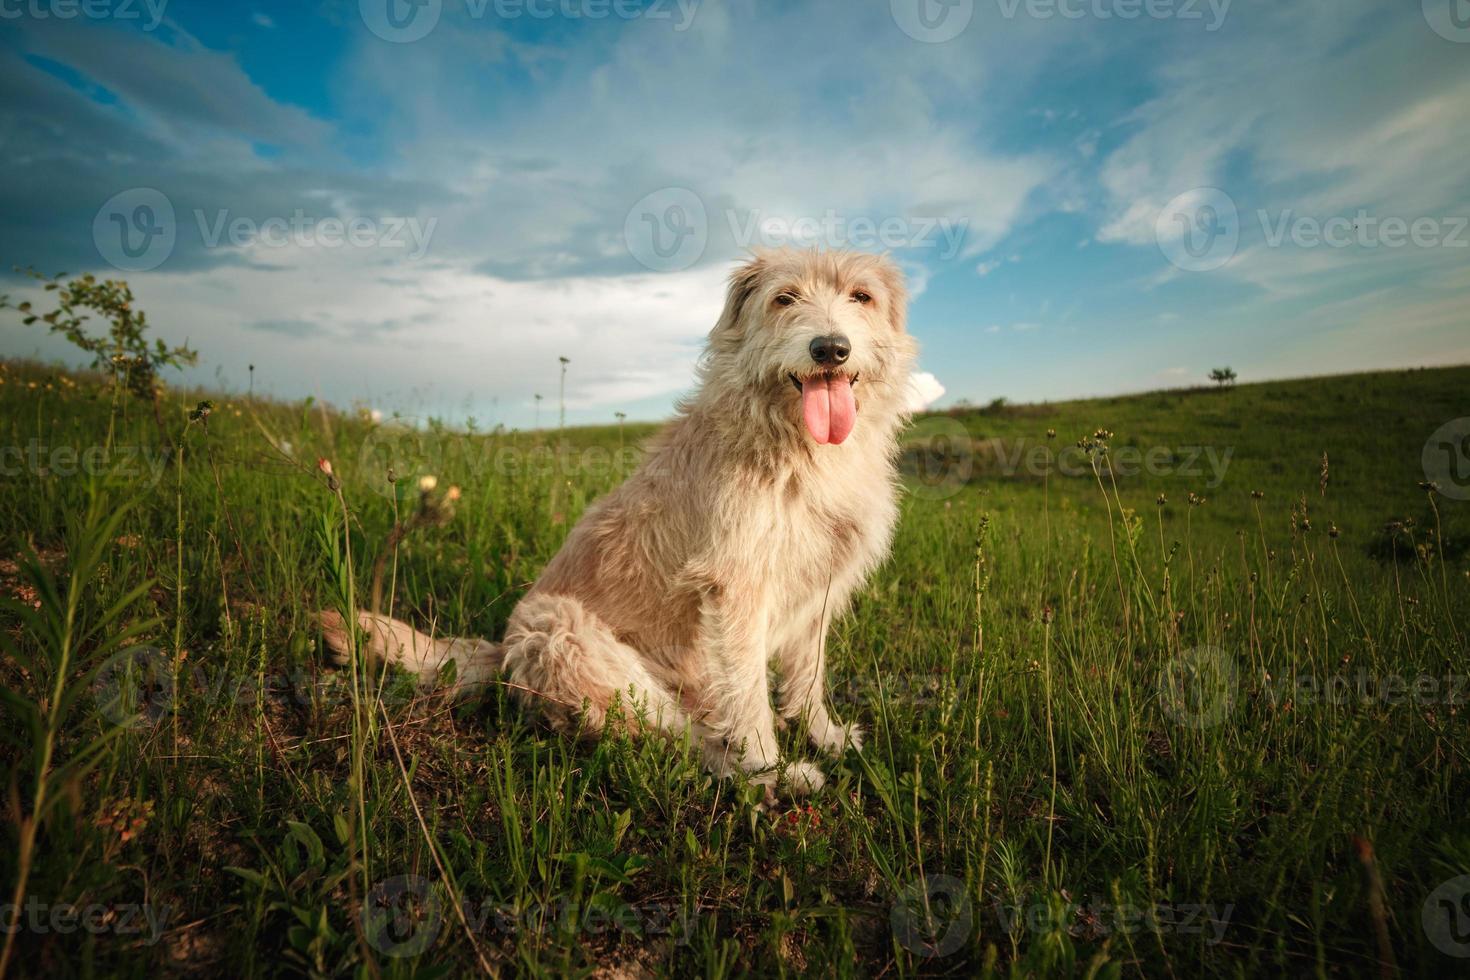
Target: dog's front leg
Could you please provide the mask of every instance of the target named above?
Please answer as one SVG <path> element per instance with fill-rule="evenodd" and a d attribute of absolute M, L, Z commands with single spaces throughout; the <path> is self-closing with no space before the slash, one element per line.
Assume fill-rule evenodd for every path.
<path fill-rule="evenodd" d="M 827 709 L 825 689 L 826 661 L 824 640 L 827 626 L 824 618 L 817 617 L 810 626 L 779 646 L 774 653 L 781 674 L 778 695 L 780 717 L 787 719 L 803 718 L 809 739 L 817 748 L 830 755 L 841 755 L 848 746 L 861 750 L 863 742 L 863 731 L 859 726 L 834 719 Z"/>
<path fill-rule="evenodd" d="M 701 605 L 700 646 L 708 658 L 710 681 L 705 699 L 703 723 L 714 735 L 714 742 L 706 747 L 712 767 L 725 774 L 733 765 L 750 774 L 752 782 L 772 788 L 782 774 L 775 736 L 775 717 L 770 698 L 767 655 L 767 615 L 761 604 L 731 590 L 717 589 L 707 591 Z M 785 779 L 793 793 L 801 794 L 818 791 L 825 781 L 820 771 L 811 763 L 794 762 L 784 768 Z"/>

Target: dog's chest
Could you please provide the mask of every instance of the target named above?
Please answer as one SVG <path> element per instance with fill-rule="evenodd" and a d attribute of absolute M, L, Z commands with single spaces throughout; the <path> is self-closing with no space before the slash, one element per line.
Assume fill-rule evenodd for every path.
<path fill-rule="evenodd" d="M 770 525 L 772 556 L 785 594 L 800 603 L 808 592 L 832 590 L 836 596 L 845 595 L 882 556 L 889 542 L 897 510 L 892 483 L 885 466 L 829 471 L 793 471 L 777 488 L 781 499 L 771 512 L 777 517 Z"/>

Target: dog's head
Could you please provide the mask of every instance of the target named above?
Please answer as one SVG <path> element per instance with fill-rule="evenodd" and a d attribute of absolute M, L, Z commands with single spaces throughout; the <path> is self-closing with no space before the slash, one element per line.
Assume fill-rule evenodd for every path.
<path fill-rule="evenodd" d="M 901 272 L 887 257 L 858 252 L 784 249 L 760 253 L 733 273 L 723 314 L 711 333 L 704 369 L 704 382 L 739 391 L 760 403 L 770 415 L 791 421 L 817 444 L 841 444 L 855 427 L 874 423 L 890 429 L 903 415 L 915 345 L 906 330 L 906 293 Z"/>

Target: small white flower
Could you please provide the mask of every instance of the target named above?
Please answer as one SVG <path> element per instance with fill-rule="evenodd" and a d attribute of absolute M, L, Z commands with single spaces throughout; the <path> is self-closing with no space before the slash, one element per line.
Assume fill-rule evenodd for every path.
<path fill-rule="evenodd" d="M 418 485 L 421 492 L 428 492 L 434 490 L 437 485 L 437 477 L 433 475 L 425 475 L 419 478 Z"/>

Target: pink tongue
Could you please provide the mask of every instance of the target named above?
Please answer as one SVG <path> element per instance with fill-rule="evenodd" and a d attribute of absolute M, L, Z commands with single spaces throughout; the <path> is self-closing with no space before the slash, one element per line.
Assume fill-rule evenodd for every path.
<path fill-rule="evenodd" d="M 851 383 L 847 378 L 828 379 L 817 377 L 805 381 L 802 386 L 803 414 L 808 431 L 818 444 L 840 444 L 846 439 L 854 426 L 856 412 Z"/>

